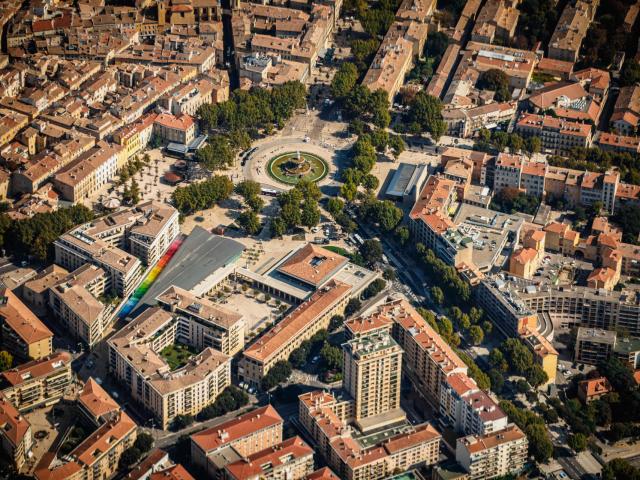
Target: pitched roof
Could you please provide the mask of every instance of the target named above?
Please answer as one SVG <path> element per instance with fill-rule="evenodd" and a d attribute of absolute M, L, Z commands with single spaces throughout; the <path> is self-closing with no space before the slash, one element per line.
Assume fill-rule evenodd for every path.
<path fill-rule="evenodd" d="M 280 272 L 316 286 L 324 282 L 329 275 L 340 268 L 348 262 L 347 258 L 334 252 L 309 243 L 295 252 L 284 261 L 277 269 Z"/>
<path fill-rule="evenodd" d="M 4 436 L 15 448 L 23 439 L 30 427 L 29 423 L 18 411 L 13 404 L 6 399 L 4 395 L 0 394 L 0 436 Z"/>
<path fill-rule="evenodd" d="M 205 452 L 209 452 L 248 436 L 260 430 L 279 424 L 283 423 L 283 420 L 277 412 L 271 405 L 253 410 L 245 414 L 216 426 L 191 435 L 191 440 Z"/>
<path fill-rule="evenodd" d="M 342 282 L 332 280 L 324 286 L 272 328 L 244 351 L 244 355 L 255 360 L 264 362 L 288 343 L 290 339 L 298 335 L 303 329 L 316 320 L 319 316 L 347 294 L 351 290 L 351 286 Z"/>
<path fill-rule="evenodd" d="M 7 325 L 27 344 L 31 344 L 48 338 L 52 338 L 53 334 L 13 292 L 5 287 L 0 290 L 0 317 L 2 317 Z"/>
<path fill-rule="evenodd" d="M 225 470 L 229 477 L 239 480 L 244 480 L 256 476 L 261 476 L 267 473 L 263 467 L 268 464 L 271 470 L 282 467 L 300 458 L 307 456 L 312 456 L 314 452 L 300 437 L 297 436 L 286 440 L 277 445 L 268 448 L 226 466 Z"/>
<path fill-rule="evenodd" d="M 97 418 L 110 412 L 118 410 L 120 408 L 118 404 L 93 378 L 89 378 L 79 396 L 78 401 L 93 415 Z"/>
<path fill-rule="evenodd" d="M 187 471 L 181 464 L 177 464 L 164 470 L 150 474 L 149 480 L 195 480 L 193 476 L 187 472 Z"/>
<path fill-rule="evenodd" d="M 2 376 L 7 383 L 13 386 L 19 385 L 31 379 L 45 376 L 54 371 L 64 368 L 68 368 L 72 358 L 70 354 L 64 350 L 47 357 L 22 364 L 15 368 L 2 372 Z"/>

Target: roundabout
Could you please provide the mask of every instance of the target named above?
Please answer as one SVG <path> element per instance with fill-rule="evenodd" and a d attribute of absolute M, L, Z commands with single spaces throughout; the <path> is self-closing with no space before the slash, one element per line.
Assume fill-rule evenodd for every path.
<path fill-rule="evenodd" d="M 324 178 L 328 174 L 329 168 L 327 162 L 319 156 L 309 152 L 297 150 L 281 153 L 271 158 L 267 164 L 266 169 L 270 177 L 279 182 L 290 185 L 296 185 L 300 180 L 305 179 L 314 182 L 318 182 Z"/>

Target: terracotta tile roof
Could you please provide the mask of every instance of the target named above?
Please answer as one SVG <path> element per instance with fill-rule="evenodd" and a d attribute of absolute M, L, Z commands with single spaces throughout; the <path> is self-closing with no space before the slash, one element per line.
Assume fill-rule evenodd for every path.
<path fill-rule="evenodd" d="M 254 477 L 261 477 L 267 474 L 263 466 L 269 464 L 271 469 L 280 468 L 294 461 L 307 456 L 312 457 L 314 452 L 300 437 L 297 436 L 286 440 L 279 444 L 256 453 L 226 466 L 225 470 L 229 477 L 238 480 L 243 480 Z"/>
<path fill-rule="evenodd" d="M 555 233 L 560 234 L 564 234 L 570 226 L 567 224 L 557 222 L 553 222 L 544 227 L 544 231 L 547 232 Z"/>
<path fill-rule="evenodd" d="M 541 230 L 531 230 L 527 233 L 527 237 L 539 242 L 545 239 L 546 235 L 545 231 Z"/>
<path fill-rule="evenodd" d="M 70 457 L 75 457 L 79 463 L 89 466 L 93 465 L 96 459 L 101 456 L 110 449 L 112 444 L 122 439 L 137 429 L 136 423 L 124 412 L 120 412 L 117 418 L 113 419 L 102 425 L 91 435 L 70 453 Z"/>
<path fill-rule="evenodd" d="M 515 251 L 512 255 L 511 259 L 516 262 L 521 264 L 525 264 L 530 262 L 534 260 L 538 253 L 535 249 L 531 248 L 522 248 Z"/>
<path fill-rule="evenodd" d="M 572 72 L 574 64 L 573 62 L 552 59 L 550 58 L 546 57 L 541 59 L 536 66 L 536 70 L 543 71 L 555 71 L 562 72 L 568 74 Z"/>
<path fill-rule="evenodd" d="M 589 96 L 588 92 L 584 88 L 580 83 L 557 82 L 534 92 L 529 98 L 528 101 L 538 109 L 545 110 L 555 106 L 558 106 L 560 101 L 571 100 L 569 101 L 580 99 Z"/>
<path fill-rule="evenodd" d="M 527 439 L 525 435 L 516 425 L 512 425 L 506 429 L 483 436 L 470 436 L 458 439 L 458 442 L 462 444 L 471 455 L 494 448 L 502 444 L 508 443 L 524 439 Z"/>
<path fill-rule="evenodd" d="M 22 364 L 15 368 L 2 372 L 2 376 L 5 381 L 12 386 L 20 385 L 28 380 L 45 376 L 59 369 L 68 368 L 72 359 L 70 353 L 62 351 L 41 359 L 35 360 Z"/>
<path fill-rule="evenodd" d="M 277 269 L 278 271 L 310 284 L 317 286 L 321 284 L 333 273 L 343 266 L 348 262 L 347 258 L 338 254 L 318 246 L 309 243 L 295 252 L 280 265 Z"/>
<path fill-rule="evenodd" d="M 544 177 L 546 173 L 547 167 L 546 162 L 535 162 L 527 161 L 523 163 L 522 173 L 528 175 Z"/>
<path fill-rule="evenodd" d="M 598 144 L 612 147 L 617 148 L 621 148 L 628 149 L 636 151 L 640 148 L 640 139 L 636 137 L 627 136 L 614 134 L 613 133 L 601 132 L 598 137 Z"/>
<path fill-rule="evenodd" d="M 191 435 L 191 440 L 205 452 L 209 452 L 253 434 L 258 431 L 278 424 L 282 424 L 283 420 L 277 412 L 271 405 L 267 405 L 211 428 Z"/>
<path fill-rule="evenodd" d="M 616 192 L 616 197 L 620 198 L 629 199 L 637 199 L 640 195 L 640 185 L 624 184 L 620 183 Z"/>
<path fill-rule="evenodd" d="M 324 312 L 330 308 L 350 291 L 352 287 L 345 283 L 332 280 L 315 293 L 280 322 L 272 328 L 244 351 L 244 355 L 260 362 L 265 361 L 287 344 L 289 340 L 297 335 L 308 325 L 313 322 Z"/>
<path fill-rule="evenodd" d="M 588 277 L 586 281 L 590 284 L 592 282 L 599 282 L 606 283 L 616 275 L 616 271 L 611 268 L 607 267 L 601 267 L 594 269 Z"/>
<path fill-rule="evenodd" d="M 144 477 L 146 478 L 149 473 L 157 468 L 159 463 L 161 463 L 164 459 L 168 459 L 168 454 L 163 450 L 155 447 L 142 462 L 135 466 L 131 472 L 125 477 L 125 480 L 138 480 Z"/>
<path fill-rule="evenodd" d="M 446 178 L 432 175 L 428 179 L 410 213 L 410 218 L 414 220 L 420 218 L 424 219 L 427 215 L 436 213 L 437 212 L 444 213 L 443 211 L 446 207 L 449 200 L 456 186 L 456 182 Z"/>
<path fill-rule="evenodd" d="M 447 383 L 449 387 L 453 390 L 460 396 L 462 396 L 469 392 L 474 391 L 479 389 L 475 381 L 465 373 L 456 373 L 447 377 Z"/>
<path fill-rule="evenodd" d="M 614 390 L 606 377 L 599 377 L 599 378 L 584 380 L 579 383 L 579 387 L 584 394 L 586 399 L 588 399 L 594 396 L 598 396 L 603 395 Z"/>
<path fill-rule="evenodd" d="M 18 334 L 25 343 L 30 344 L 49 338 L 53 338 L 53 334 L 13 292 L 6 288 L 0 289 L 0 315 L 9 327 Z"/>
<path fill-rule="evenodd" d="M 430 357 L 445 373 L 455 373 L 456 370 L 466 372 L 468 367 L 453 350 L 428 323 L 406 300 L 397 300 L 378 307 L 379 311 L 390 318 L 406 331 L 411 331 L 413 340 L 424 349 L 427 350 Z"/>
<path fill-rule="evenodd" d="M 89 378 L 78 398 L 78 400 L 93 416 L 97 418 L 113 411 L 116 411 L 120 409 L 118 404 L 93 378 Z"/>
<path fill-rule="evenodd" d="M 390 330 L 393 324 L 391 320 L 377 312 L 366 317 L 358 317 L 345 322 L 345 327 L 351 334 L 353 336 L 381 329 Z"/>
<path fill-rule="evenodd" d="M 427 423 L 415 427 L 415 431 L 393 437 L 383 444 L 384 448 L 391 455 L 410 448 L 421 443 L 439 440 L 441 435 L 432 425 Z"/>
<path fill-rule="evenodd" d="M 181 464 L 177 464 L 167 469 L 151 474 L 148 480 L 195 480 L 193 476 L 187 472 L 187 471 Z"/>
<path fill-rule="evenodd" d="M 308 475 L 307 474 L 306 480 L 339 480 L 339 478 L 331 469 L 327 467 L 322 467 L 324 468 L 319 469 Z"/>
<path fill-rule="evenodd" d="M 14 447 L 20 444 L 30 428 L 30 424 L 6 398 L 0 393 L 0 437 L 5 437 Z"/>
<path fill-rule="evenodd" d="M 154 122 L 166 128 L 185 131 L 193 127 L 195 123 L 192 117 L 188 115 L 184 114 L 177 116 L 170 114 L 165 113 L 161 113 L 155 118 Z"/>

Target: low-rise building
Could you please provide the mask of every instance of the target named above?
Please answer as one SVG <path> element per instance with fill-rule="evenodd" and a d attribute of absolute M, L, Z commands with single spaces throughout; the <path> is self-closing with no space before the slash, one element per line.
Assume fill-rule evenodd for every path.
<path fill-rule="evenodd" d="M 635 134 L 640 123 L 640 85 L 634 85 L 632 86 L 626 86 L 621 88 L 615 103 L 614 110 L 609 120 L 616 133 L 620 135 L 630 136 Z"/>
<path fill-rule="evenodd" d="M 510 40 L 514 35 L 520 12 L 515 5 L 518 2 L 510 2 L 503 0 L 490 0 L 484 4 L 478 15 L 477 19 L 471 34 L 471 39 L 476 42 L 491 43 L 495 40 L 499 40 L 503 44 L 509 43 Z"/>
<path fill-rule="evenodd" d="M 70 273 L 65 269 L 55 264 L 53 264 L 47 267 L 33 278 L 24 283 L 22 289 L 22 297 L 28 306 L 37 315 L 42 316 L 46 314 L 49 306 L 49 289 L 61 281 Z"/>
<path fill-rule="evenodd" d="M 606 377 L 599 377 L 580 381 L 578 384 L 577 396 L 585 404 L 598 399 L 612 392 L 613 388 Z"/>

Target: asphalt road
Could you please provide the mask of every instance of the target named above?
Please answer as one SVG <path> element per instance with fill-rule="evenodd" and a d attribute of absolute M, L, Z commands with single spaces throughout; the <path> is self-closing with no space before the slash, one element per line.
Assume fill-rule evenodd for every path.
<path fill-rule="evenodd" d="M 564 456 L 557 459 L 558 462 L 563 468 L 569 477 L 575 480 L 581 480 L 585 476 L 587 472 L 582 468 L 575 457 L 571 456 Z"/>

